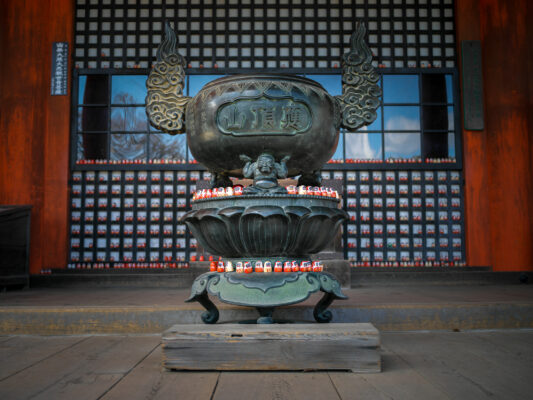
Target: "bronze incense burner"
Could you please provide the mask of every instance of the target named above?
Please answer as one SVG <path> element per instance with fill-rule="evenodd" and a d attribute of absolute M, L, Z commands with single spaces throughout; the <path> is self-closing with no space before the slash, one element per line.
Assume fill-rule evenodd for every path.
<path fill-rule="evenodd" d="M 364 41 L 365 27 L 359 24 L 351 39 L 351 49 L 343 57 L 343 94 L 333 97 L 318 83 L 304 77 L 275 74 L 252 74 L 227 76 L 208 83 L 192 98 L 183 96 L 186 60 L 176 51 L 176 34 L 167 24 L 165 38 L 157 50 L 157 61 L 147 80 L 146 110 L 151 124 L 162 131 L 173 134 L 186 132 L 191 154 L 212 172 L 211 188 L 232 187 L 231 177 L 253 178 L 253 184 L 244 189 L 244 196 L 232 198 L 210 198 L 193 201 L 192 209 L 182 219 L 202 246 L 213 254 L 222 256 L 225 261 L 254 260 L 304 260 L 324 249 L 348 215 L 339 206 L 339 199 L 290 194 L 278 184 L 278 179 L 299 176 L 298 185 L 321 186 L 321 166 L 331 158 L 337 146 L 341 127 L 352 131 L 374 122 L 382 91 L 377 84 L 379 77 L 371 64 L 371 53 Z M 335 277 L 324 272 L 295 271 L 280 274 L 257 272 L 247 275 L 231 272 L 205 273 L 196 279 L 189 301 L 198 301 L 209 311 L 202 317 L 205 323 L 216 323 L 219 312 L 207 296 L 208 292 L 229 303 L 257 307 L 261 316 L 258 322 L 272 322 L 273 307 L 304 301 L 313 292 L 320 290 L 326 294 L 315 308 L 314 317 L 319 322 L 329 322 L 332 314 L 325 310 L 334 299 L 345 298 Z"/>

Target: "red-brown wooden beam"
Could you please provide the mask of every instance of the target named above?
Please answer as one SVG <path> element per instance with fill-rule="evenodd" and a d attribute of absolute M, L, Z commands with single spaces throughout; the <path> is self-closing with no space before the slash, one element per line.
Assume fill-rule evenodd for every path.
<path fill-rule="evenodd" d="M 486 228 L 490 225 L 489 207 L 487 187 L 486 152 L 486 131 L 470 131 L 463 129 L 462 135 L 463 139 L 463 160 L 465 183 L 464 191 L 465 201 L 466 258 L 469 266 L 491 266 L 490 239 L 490 230 Z M 455 2 L 457 51 L 460 66 L 461 68 L 461 40 L 480 40 L 480 33 L 479 0 L 465 0 Z M 461 87 L 463 87 L 462 76 L 461 77 Z"/>
<path fill-rule="evenodd" d="M 527 33 L 532 20 L 527 16 L 529 0 L 502 1 L 492 0 L 481 0 L 480 5 L 481 37 L 483 53 L 487 134 L 487 163 L 491 228 L 491 254 L 494 270 L 524 270 L 533 269 L 533 179 L 531 141 L 529 120 L 532 110 L 529 106 L 531 91 L 527 55 L 531 53 L 532 39 Z"/>
<path fill-rule="evenodd" d="M 30 272 L 37 273 L 42 269 L 65 266 L 67 254 L 68 174 L 70 96 L 50 96 L 51 52 L 53 41 L 67 41 L 72 49 L 74 6 L 72 0 L 0 0 L 0 100 L 0 204 L 33 204 L 31 227 Z"/>
<path fill-rule="evenodd" d="M 527 0 L 508 1 L 486 0 L 460 0 L 456 4 L 457 38 L 459 52 L 461 40 L 481 40 L 482 47 L 485 115 L 485 131 L 463 131 L 463 144 L 465 180 L 466 245 L 468 265 L 491 265 L 495 271 L 533 269 L 533 171 L 532 102 L 533 92 L 531 23 L 532 17 L 531 6 Z"/>

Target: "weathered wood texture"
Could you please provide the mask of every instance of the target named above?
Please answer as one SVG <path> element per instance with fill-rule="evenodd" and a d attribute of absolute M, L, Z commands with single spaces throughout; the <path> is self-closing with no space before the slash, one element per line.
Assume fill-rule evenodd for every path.
<path fill-rule="evenodd" d="M 0 381 L 0 399 L 98 399 L 118 382 L 152 351 L 159 346 L 159 337 L 155 336 L 145 337 L 138 337 L 114 336 L 112 337 L 91 337 L 84 340 L 80 340 L 74 345 L 68 346 L 52 355 L 32 364 Z M 41 341 L 42 345 L 49 345 L 51 340 Z"/>
<path fill-rule="evenodd" d="M 269 400 L 358 399 L 378 400 L 383 399 L 407 400 L 432 399 L 530 399 L 533 370 L 533 330 L 501 330 L 497 331 L 383 333 L 383 372 L 379 374 L 355 374 L 348 372 L 182 372 L 166 371 L 161 365 L 162 353 L 159 336 L 137 337 L 116 336 L 98 337 L 0 337 L 0 367 L 9 374 L 0 376 L 0 399 L 162 399 L 239 399 Z"/>
<path fill-rule="evenodd" d="M 170 369 L 193 370 L 349 370 L 356 372 L 377 372 L 381 371 L 380 356 L 380 343 L 379 332 L 371 323 L 358 324 L 299 324 L 245 325 L 233 324 L 208 326 L 204 325 L 175 325 L 163 334 L 163 365 Z"/>
<path fill-rule="evenodd" d="M 531 398 L 530 379 L 532 372 L 531 361 L 526 358 L 518 359 L 515 354 L 504 347 L 506 343 L 514 343 L 514 335 L 531 338 L 531 333 L 523 332 L 517 334 L 501 332 L 472 332 L 468 333 L 434 332 L 423 334 L 384 334 L 384 352 L 389 351 L 404 362 L 408 368 L 440 391 L 445 392 L 448 398 L 461 399 L 484 399 L 488 398 L 509 399 L 522 399 Z M 489 333 L 497 336 L 498 343 L 487 342 L 482 338 Z M 531 357 L 532 349 L 523 343 L 522 352 Z M 384 370 L 386 370 L 387 359 L 384 355 Z M 430 395 L 422 398 L 435 398 Z"/>
<path fill-rule="evenodd" d="M 72 53 L 74 2 L 70 0 L 0 0 L 0 126 L 0 204 L 33 204 L 31 227 L 30 273 L 37 273 L 43 268 L 61 267 L 65 264 L 67 249 L 68 182 L 70 96 L 50 96 L 50 87 L 52 42 L 68 41 Z"/>
<path fill-rule="evenodd" d="M 335 388 L 327 372 L 302 373 L 286 372 L 272 372 L 264 373 L 251 372 L 247 373 L 227 372 L 223 372 L 220 376 L 216 390 L 212 399 L 219 400 L 251 399 L 258 400 L 334 400 L 339 398 Z M 353 374 L 349 373 L 352 376 L 358 376 Z"/>
<path fill-rule="evenodd" d="M 462 40 L 481 40 L 482 48 L 485 114 L 485 131 L 463 131 L 463 152 L 465 179 L 466 254 L 469 265 L 492 266 L 495 271 L 512 270 L 531 270 L 533 266 L 533 210 L 531 206 L 533 202 L 533 145 L 531 133 L 533 129 L 532 105 L 533 99 L 533 60 L 533 43 L 531 39 L 533 8 L 527 0 L 508 2 L 493 0 L 465 0 L 456 2 L 456 22 L 458 51 Z"/>
<path fill-rule="evenodd" d="M 2 361 L 0 364 L 0 381 L 5 379 L 34 365 L 56 355 L 65 350 L 87 339 L 87 337 L 74 336 L 66 337 L 55 336 L 47 338 L 45 346 L 42 337 L 22 336 L 9 337 L 9 340 L 0 340 L 0 358 Z"/>
<path fill-rule="evenodd" d="M 127 375 L 117 384 L 110 389 L 102 398 L 102 400 L 145 399 L 160 400 L 172 399 L 203 400 L 211 398 L 219 378 L 220 372 L 189 372 L 181 374 L 175 373 L 167 373 L 161 365 L 162 350 L 159 345 L 155 350 L 146 357 L 132 372 Z"/>

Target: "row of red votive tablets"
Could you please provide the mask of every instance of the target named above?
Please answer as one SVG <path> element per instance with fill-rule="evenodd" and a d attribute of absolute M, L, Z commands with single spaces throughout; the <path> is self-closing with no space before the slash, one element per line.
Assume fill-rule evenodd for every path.
<path fill-rule="evenodd" d="M 353 267 L 463 267 L 467 264 L 463 261 L 452 261 L 448 262 L 444 261 L 415 261 L 400 261 L 402 262 L 394 261 L 377 261 L 373 262 L 367 261 L 361 261 L 357 262 L 352 262 L 351 265 Z"/>
<path fill-rule="evenodd" d="M 224 187 L 209 189 L 205 189 L 193 193 L 192 201 L 220 197 L 239 196 L 243 194 L 243 186 L 239 185 L 224 188 Z M 310 195 L 335 198 L 339 198 L 338 192 L 332 188 L 304 186 L 298 186 L 291 185 L 286 188 L 288 194 L 295 195 Z"/>
<path fill-rule="evenodd" d="M 274 273 L 289 272 L 323 272 L 323 267 L 321 261 L 302 261 L 300 264 L 296 261 L 286 261 L 283 263 L 280 261 L 276 261 L 272 267 L 272 262 L 268 261 L 263 262 L 261 261 L 256 261 L 254 267 L 250 261 L 236 262 L 234 267 L 231 261 L 226 262 L 219 260 L 218 262 L 214 261 L 210 261 L 210 272 L 221 272 L 252 273 L 269 273 L 276 272 Z"/>
<path fill-rule="evenodd" d="M 112 264 L 108 263 L 76 263 L 68 264 L 67 267 L 69 269 L 169 269 L 188 268 L 189 266 L 187 262 L 168 262 L 136 263 L 130 262 L 132 263 L 116 263 Z"/>
<path fill-rule="evenodd" d="M 76 165 L 131 165 L 170 164 L 197 164 L 197 160 L 191 160 L 187 161 L 183 159 L 153 159 L 149 160 L 131 159 L 116 160 L 100 159 L 82 159 L 76 161 Z"/>
<path fill-rule="evenodd" d="M 384 160 L 382 159 L 360 159 L 348 158 L 344 160 L 340 159 L 331 159 L 326 163 L 331 164 L 344 164 L 342 163 L 351 164 L 380 164 L 384 163 L 389 164 L 418 164 L 423 163 L 422 159 L 418 157 L 412 158 L 388 158 Z M 456 163 L 456 157 L 444 157 L 442 158 L 426 158 L 423 162 L 431 164 L 440 163 Z"/>

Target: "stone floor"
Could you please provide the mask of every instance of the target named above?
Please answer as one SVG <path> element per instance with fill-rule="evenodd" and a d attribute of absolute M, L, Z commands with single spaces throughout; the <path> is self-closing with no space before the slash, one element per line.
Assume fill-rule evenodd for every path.
<path fill-rule="evenodd" d="M 354 374 L 346 372 L 185 372 L 169 372 L 161 369 L 160 335 L 58 336 L 0 336 L 0 399 L 171 399 L 259 399 L 432 399 L 532 399 L 530 383 L 533 373 L 533 329 L 453 332 L 447 331 L 419 332 L 382 332 L 383 372 L 378 374 Z"/>
<path fill-rule="evenodd" d="M 504 285 L 434 285 L 415 284 L 402 286 L 377 286 L 342 289 L 349 299 L 341 301 L 336 301 L 333 305 L 344 306 L 364 306 L 386 304 L 403 304 L 458 303 L 462 304 L 471 303 L 500 303 L 533 302 L 533 285 L 526 284 Z M 190 309 L 190 305 L 184 302 L 190 294 L 190 289 L 156 288 L 100 288 L 68 287 L 66 288 L 41 288 L 0 292 L 0 307 L 11 306 L 118 306 L 173 306 Z M 315 294 L 301 305 L 314 305 L 319 295 Z"/>

